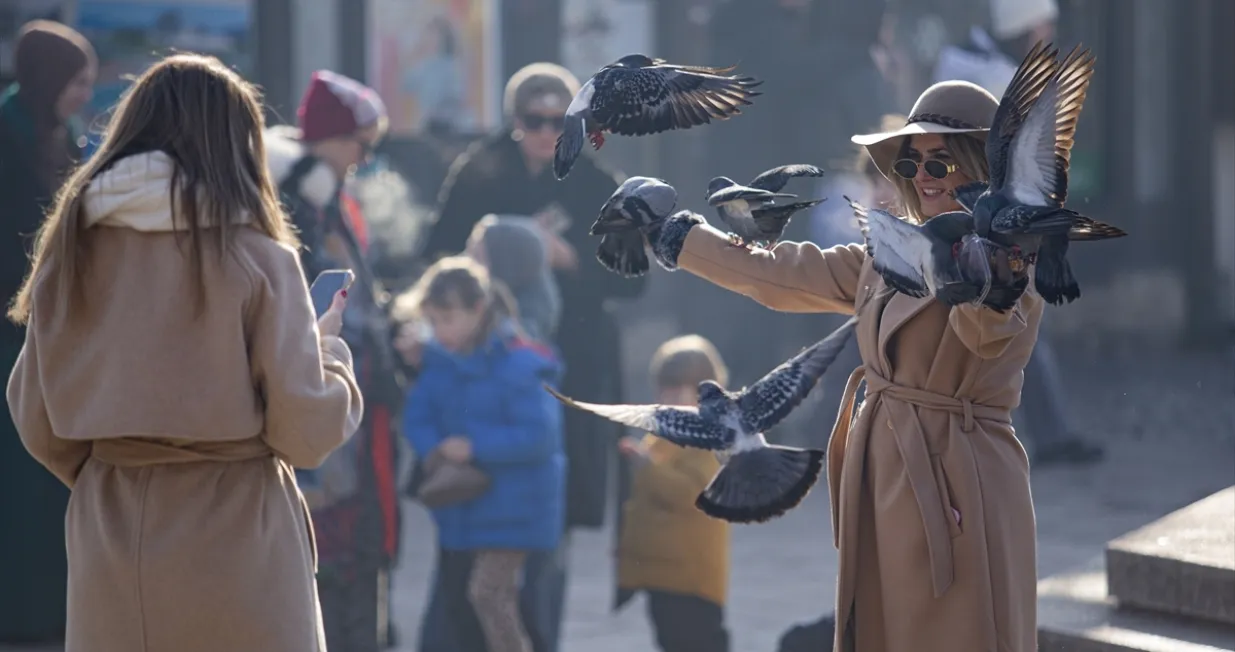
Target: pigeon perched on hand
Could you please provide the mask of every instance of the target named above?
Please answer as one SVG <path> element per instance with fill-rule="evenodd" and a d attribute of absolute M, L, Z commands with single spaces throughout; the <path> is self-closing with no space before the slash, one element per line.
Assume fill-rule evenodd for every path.
<path fill-rule="evenodd" d="M 660 405 L 604 405 L 581 402 L 562 395 L 546 384 L 546 390 L 570 407 L 588 411 L 621 424 L 649 432 L 678 445 L 729 454 L 727 460 L 695 502 L 698 509 L 716 518 L 737 523 L 763 522 L 781 515 L 799 504 L 819 478 L 825 451 L 769 445 L 763 434 L 788 416 L 806 397 L 851 337 L 856 321 L 854 317 L 824 339 L 774 369 L 749 388 L 731 393 L 713 381 L 700 382 L 698 407 L 680 407 Z"/>
<path fill-rule="evenodd" d="M 724 120 L 740 113 L 741 106 L 753 104 L 750 99 L 762 93 L 751 90 L 763 82 L 748 76 L 727 76 L 736 66 L 721 68 L 676 65 L 640 54 L 630 54 L 601 69 L 582 86 L 567 109 L 564 130 L 557 140 L 553 166 L 556 179 L 565 179 L 582 150 L 585 138 L 598 150 L 604 145 L 604 132 L 630 136 L 646 135 L 707 124 L 713 119 Z"/>
<path fill-rule="evenodd" d="M 917 225 L 879 209 L 868 208 L 845 196 L 853 209 L 866 242 L 866 252 L 872 259 L 874 268 L 890 287 L 904 294 L 918 298 L 932 296 L 948 305 L 982 304 L 991 290 L 994 280 L 992 268 L 993 256 L 997 261 L 1000 251 L 999 246 L 975 234 L 973 216 L 963 211 L 945 212 Z M 1007 281 L 1015 282 L 1010 273 Z"/>
<path fill-rule="evenodd" d="M 1060 63 L 1057 49 L 1039 42 L 1021 63 L 1000 102 L 985 147 L 990 170 L 990 183 L 975 197 L 980 186 L 973 184 L 956 189 L 957 201 L 973 211 L 976 233 L 1010 249 L 1014 272 L 1035 261 L 1035 289 L 1048 302 L 1056 305 L 1078 299 L 1081 291 L 1066 258 L 1069 240 L 1094 240 L 1125 236 L 1126 232 L 1063 208 L 1067 196 L 1070 156 L 1077 125 L 1094 69 L 1094 56 L 1078 46 Z"/>
<path fill-rule="evenodd" d="M 597 259 L 606 269 L 627 277 L 637 277 L 646 273 L 650 266 L 646 248 L 646 235 L 671 214 L 676 204 L 677 194 L 674 188 L 660 179 L 636 176 L 628 178 L 605 202 L 588 234 L 603 236 L 596 254 Z"/>
<path fill-rule="evenodd" d="M 715 177 L 709 182 L 707 202 L 716 209 L 720 218 L 730 228 L 730 238 L 734 246 L 749 246 L 755 242 L 766 248 L 775 244 L 781 237 L 791 217 L 798 212 L 818 205 L 823 199 L 776 204 L 775 199 L 796 199 L 797 195 L 780 192 L 792 177 L 821 177 L 825 173 L 815 166 L 800 164 L 775 167 L 760 174 L 746 186 L 738 184 L 728 177 Z"/>

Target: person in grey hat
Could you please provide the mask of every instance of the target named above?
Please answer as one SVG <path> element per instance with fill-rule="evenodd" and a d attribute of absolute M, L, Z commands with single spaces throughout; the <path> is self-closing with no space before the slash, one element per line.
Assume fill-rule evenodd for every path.
<path fill-rule="evenodd" d="M 561 310 L 560 296 L 548 262 L 547 247 L 539 229 L 525 217 L 490 214 L 477 224 L 469 241 L 467 253 L 489 269 L 491 275 L 505 284 L 516 300 L 520 325 L 528 336 L 543 342 L 551 342 L 556 332 Z"/>
<path fill-rule="evenodd" d="M 984 306 L 948 306 L 930 297 L 916 298 L 893 291 L 874 269 L 862 243 L 822 249 L 810 243 L 780 242 L 769 251 L 732 248 L 725 234 L 684 210 L 658 224 L 650 247 L 666 270 L 683 269 L 781 312 L 855 314 L 859 324 L 855 336 L 863 364 L 851 374 L 828 447 L 828 477 L 834 535 L 839 558 L 834 647 L 847 652 L 943 652 L 999 649 L 1022 652 L 1037 650 L 1035 526 L 1027 457 L 1011 425 L 1011 411 L 1019 401 L 1024 368 L 1035 344 L 1045 301 L 1029 287 L 1028 268 L 1016 276 L 1016 307 L 1002 314 Z M 851 138 L 868 152 L 878 170 L 895 185 L 903 219 L 918 223 L 960 207 L 949 192 L 961 185 L 990 178 L 983 146 L 999 102 L 988 92 L 969 82 L 951 81 L 933 85 L 921 94 L 901 128 Z M 855 413 L 856 393 L 864 381 L 866 396 Z"/>

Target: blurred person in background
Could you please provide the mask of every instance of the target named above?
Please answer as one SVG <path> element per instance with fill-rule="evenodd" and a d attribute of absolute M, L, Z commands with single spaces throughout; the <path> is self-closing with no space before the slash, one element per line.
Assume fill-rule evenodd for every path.
<path fill-rule="evenodd" d="M 9 306 L 27 275 L 34 236 L 66 175 L 81 156 L 76 115 L 91 98 L 98 64 L 92 45 L 80 34 L 59 22 L 34 21 L 21 27 L 13 52 L 16 81 L 0 92 L 0 305 Z M 0 621 L 0 643 L 40 643 L 63 639 L 65 626 L 65 587 L 68 572 L 63 546 L 65 530 L 63 513 L 70 495 L 65 486 L 22 451 L 7 411 L 0 415 L 0 496 L 0 532 L 10 533 L 0 545 Z M 0 319 L 0 374 L 6 379 L 26 338 L 23 327 Z"/>
<path fill-rule="evenodd" d="M 1011 425 L 1011 410 L 1019 401 L 1023 372 L 1036 339 L 1044 301 L 1029 288 L 1028 266 L 1014 277 L 1015 308 L 1002 313 L 985 306 L 948 306 L 930 297 L 915 298 L 895 292 L 881 279 L 860 243 L 821 249 L 813 244 L 782 241 L 770 250 L 734 248 L 723 232 L 707 225 L 701 217 L 683 210 L 660 223 L 651 246 L 661 266 L 683 269 L 778 311 L 854 313 L 859 319 L 855 335 L 864 364 L 851 374 L 828 447 L 828 477 L 835 541 L 839 551 L 834 647 L 845 652 L 922 652 L 1002 649 L 1029 652 L 1037 649 L 1035 526 L 1027 457 Z M 948 191 L 966 183 L 989 179 L 983 143 L 999 102 L 981 87 L 965 82 L 945 82 L 926 89 L 899 130 L 851 138 L 865 147 L 882 174 L 895 184 L 905 219 L 918 223 L 959 207 Z M 858 385 L 867 386 L 862 406 L 854 412 Z"/>
<path fill-rule="evenodd" d="M 332 455 L 320 469 L 298 473 L 312 506 L 319 552 L 319 590 L 329 647 L 340 652 L 372 652 L 385 646 L 391 637 L 388 572 L 397 554 L 399 523 L 393 419 L 402 400 L 402 380 L 391 342 L 392 334 L 381 302 L 384 292 L 371 274 L 367 258 L 368 233 L 357 202 L 343 189 L 345 183 L 385 134 L 387 122 L 386 109 L 375 91 L 337 73 L 323 70 L 315 72 L 297 110 L 297 127 L 276 126 L 267 131 L 267 165 L 303 241 L 302 262 L 309 283 L 325 268 L 350 268 L 358 275 L 350 290 L 342 337 L 355 351 L 357 372 L 366 401 L 365 419 L 358 436 Z"/>
<path fill-rule="evenodd" d="M 96 154 L 68 179 L 37 239 L 32 271 L 8 315 L 29 329 L 8 385 L 7 400 L 25 448 L 72 491 L 64 521 L 69 565 L 66 652 L 214 652 L 227 649 L 296 652 L 326 649 L 316 588 L 313 528 L 292 468 L 314 468 L 356 431 L 364 411 L 349 349 L 339 336 L 346 302 L 342 292 L 319 319 L 314 314 L 290 229 L 263 163 L 263 115 L 257 90 L 212 56 L 175 55 L 152 66 L 125 92 Z"/>
<path fill-rule="evenodd" d="M 512 216 L 488 215 L 477 224 L 468 242 L 466 253 L 489 270 L 492 276 L 503 283 L 511 292 L 518 305 L 518 320 L 525 334 L 543 343 L 551 344 L 556 333 L 561 311 L 560 295 L 549 264 L 546 244 L 542 235 L 543 231 L 522 217 Z"/>
<path fill-rule="evenodd" d="M 1055 0 L 990 0 L 990 33 L 977 24 L 971 28 L 968 43 L 944 48 L 935 71 L 937 81 L 956 79 L 972 82 L 981 86 L 997 97 L 1001 97 L 1021 61 L 1038 41 L 1050 42 L 1055 37 L 1058 9 Z M 1105 448 L 1078 433 L 1071 427 L 1063 381 L 1049 336 L 1046 332 L 1040 334 L 1026 370 L 1022 404 L 1017 415 L 1022 424 L 1017 433 L 1022 440 L 1028 442 L 1034 463 L 1040 465 L 1064 463 L 1089 464 L 1101 461 Z"/>
<path fill-rule="evenodd" d="M 565 462 L 562 447 L 562 407 L 542 386 L 556 383 L 560 366 L 550 348 L 523 335 L 516 320 L 517 307 L 504 287 L 468 256 L 439 259 L 397 303 L 399 319 L 424 319 L 433 333 L 423 352 L 418 379 L 405 404 L 402 431 L 426 469 L 441 466 L 441 461 L 467 466 L 485 476 L 486 484 L 456 498 L 443 499 L 429 508 L 437 528 L 438 553 L 426 619 L 432 619 L 453 652 L 533 652 L 519 603 L 519 583 L 529 554 L 555 550 L 563 533 Z M 430 476 L 420 482 L 442 482 Z"/>
<path fill-rule="evenodd" d="M 592 397 L 599 402 L 619 403 L 623 401 L 621 349 L 617 324 L 605 303 L 613 299 L 634 299 L 642 293 L 645 279 L 622 279 L 590 260 L 597 243 L 587 233 L 601 205 L 617 188 L 620 176 L 603 168 L 590 156 L 581 157 L 567 180 L 556 181 L 551 168 L 556 140 L 563 128 L 565 112 L 580 83 L 566 68 L 550 63 L 533 63 L 516 72 L 506 84 L 503 103 L 507 124 L 495 133 L 477 143 L 455 161 L 440 194 L 437 220 L 429 234 L 425 254 L 428 259 L 462 252 L 474 225 L 488 213 L 535 216 L 542 228 L 561 298 L 561 314 L 557 342 L 565 367 L 563 390 L 567 395 Z M 566 527 L 602 527 L 605 517 L 609 469 L 622 427 L 579 410 L 570 410 L 565 416 L 565 448 L 568 460 Z M 553 630 L 545 635 L 549 652 L 555 651 L 564 600 L 570 537 L 567 531 L 557 558 L 561 561 L 548 602 L 553 605 Z"/>
<path fill-rule="evenodd" d="M 624 503 L 617 550 L 618 562 L 616 608 L 620 608 L 638 592 L 644 592 L 657 646 L 664 652 L 729 652 L 730 644 L 725 618 L 730 562 L 730 523 L 706 515 L 694 505 L 720 468 L 715 452 L 682 447 L 648 433 L 640 438 L 624 437 L 619 444 L 624 455 L 631 460 L 634 471 L 629 498 Z M 664 342 L 653 355 L 649 370 L 657 402 L 663 405 L 697 406 L 699 382 L 712 381 L 727 387 L 729 374 L 718 351 L 709 341 L 697 335 L 685 335 Z"/>

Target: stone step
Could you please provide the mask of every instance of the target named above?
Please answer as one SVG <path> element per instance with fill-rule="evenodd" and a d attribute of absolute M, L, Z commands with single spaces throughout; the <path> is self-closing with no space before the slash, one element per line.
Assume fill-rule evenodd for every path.
<path fill-rule="evenodd" d="M 1177 616 L 1131 609 L 1121 607 L 1107 595 L 1105 574 L 1103 570 L 1104 557 L 1098 556 L 1082 569 L 1041 580 L 1038 587 L 1039 652 L 1229 652 L 1235 649 L 1235 629 L 1227 625 Z"/>
<path fill-rule="evenodd" d="M 1235 626 L 1235 485 L 1166 516 L 1159 520 L 1110 542 L 1106 551 L 1106 568 L 1110 595 L 1122 605 L 1165 613 L 1200 618 Z"/>

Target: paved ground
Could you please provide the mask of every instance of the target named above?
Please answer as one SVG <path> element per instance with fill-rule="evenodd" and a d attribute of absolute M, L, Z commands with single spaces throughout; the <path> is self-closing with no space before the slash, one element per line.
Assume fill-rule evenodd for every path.
<path fill-rule="evenodd" d="M 1062 347 L 1059 354 L 1066 374 L 1075 426 L 1107 442 L 1108 459 L 1088 470 L 1053 468 L 1035 470 L 1033 481 L 1038 522 L 1040 575 L 1047 576 L 1086 562 L 1109 540 L 1235 482 L 1235 366 L 1230 356 L 1088 345 Z M 761 526 L 736 527 L 733 532 L 733 564 L 729 617 L 735 652 L 771 652 L 780 633 L 795 622 L 810 621 L 831 607 L 835 562 L 823 485 L 798 509 L 780 520 Z M 575 538 L 563 652 L 623 652 L 654 649 L 641 603 L 636 602 L 617 615 L 609 612 L 612 587 L 611 532 L 584 532 Z M 422 509 L 407 504 L 405 562 L 396 573 L 394 591 L 396 617 L 405 642 L 415 641 L 432 555 L 433 529 Z M 406 644 L 399 652 L 413 652 L 415 646 Z"/>

